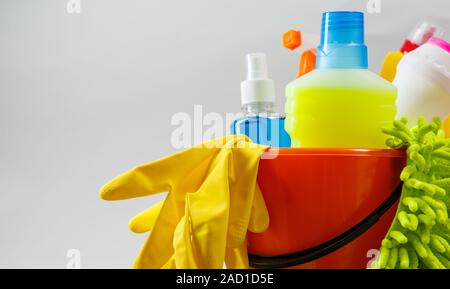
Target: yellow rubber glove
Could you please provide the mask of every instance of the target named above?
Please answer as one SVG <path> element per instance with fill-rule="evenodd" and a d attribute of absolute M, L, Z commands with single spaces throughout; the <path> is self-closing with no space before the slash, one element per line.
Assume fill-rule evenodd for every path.
<path fill-rule="evenodd" d="M 268 227 L 269 218 L 262 195 L 256 183 L 257 170 L 260 156 L 268 147 L 254 144 L 246 136 L 232 136 L 206 142 L 200 145 L 154 162 L 133 169 L 107 183 L 100 191 L 101 197 L 106 200 L 119 200 L 146 196 L 163 192 L 169 192 L 166 199 L 133 218 L 129 224 L 132 231 L 140 233 L 151 231 L 134 264 L 134 268 L 222 268 L 225 262 L 228 268 L 248 268 L 246 245 L 246 236 L 247 230 L 257 233 L 262 232 Z"/>

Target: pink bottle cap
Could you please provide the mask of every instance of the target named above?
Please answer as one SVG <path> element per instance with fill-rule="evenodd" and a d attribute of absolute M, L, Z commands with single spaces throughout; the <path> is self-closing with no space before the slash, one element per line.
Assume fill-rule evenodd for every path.
<path fill-rule="evenodd" d="M 447 52 L 448 53 L 450 53 L 450 43 L 440 38 L 432 37 L 426 42 L 435 45 L 441 48 Z"/>

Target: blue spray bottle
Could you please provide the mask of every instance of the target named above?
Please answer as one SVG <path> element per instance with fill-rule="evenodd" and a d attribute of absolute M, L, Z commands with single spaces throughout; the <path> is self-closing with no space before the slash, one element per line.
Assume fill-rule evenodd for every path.
<path fill-rule="evenodd" d="M 241 83 L 241 98 L 243 117 L 234 121 L 231 125 L 231 130 L 232 134 L 242 134 L 246 135 L 254 142 L 259 144 L 271 146 L 275 148 L 284 147 L 291 147 L 290 137 L 284 128 L 285 117 L 275 112 L 274 113 L 275 101 L 275 90 L 273 80 L 268 77 L 268 72 L 266 56 L 264 53 L 252 53 L 247 55 L 247 79 Z"/>

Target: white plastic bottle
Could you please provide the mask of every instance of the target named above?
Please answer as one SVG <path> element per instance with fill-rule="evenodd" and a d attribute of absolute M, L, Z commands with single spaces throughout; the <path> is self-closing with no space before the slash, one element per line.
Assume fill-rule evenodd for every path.
<path fill-rule="evenodd" d="M 442 39 L 436 38 L 431 38 L 428 42 L 403 57 L 397 68 L 397 73 L 393 83 L 398 88 L 397 109 L 398 112 L 397 117 L 407 116 L 411 121 L 415 121 L 420 115 L 430 119 L 435 116 L 439 116 L 443 120 L 450 116 L 450 44 Z"/>

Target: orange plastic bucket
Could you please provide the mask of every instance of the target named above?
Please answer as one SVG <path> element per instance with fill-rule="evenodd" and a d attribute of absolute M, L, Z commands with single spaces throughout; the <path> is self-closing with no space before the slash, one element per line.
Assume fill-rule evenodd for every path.
<path fill-rule="evenodd" d="M 399 176 L 406 162 L 404 151 L 385 149 L 322 149 L 292 148 L 266 151 L 266 156 L 261 159 L 259 168 L 258 179 L 270 216 L 270 225 L 266 232 L 259 234 L 248 233 L 248 248 L 251 266 L 258 268 L 281 268 L 285 267 L 308 268 L 366 268 L 371 256 L 369 250 L 378 248 L 394 217 L 401 188 Z"/>

